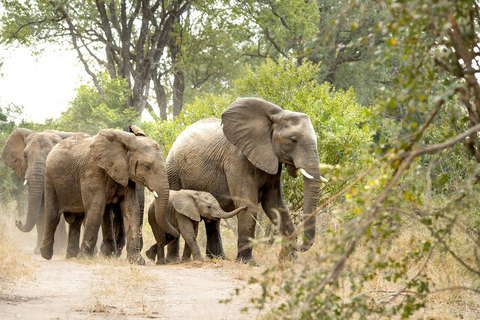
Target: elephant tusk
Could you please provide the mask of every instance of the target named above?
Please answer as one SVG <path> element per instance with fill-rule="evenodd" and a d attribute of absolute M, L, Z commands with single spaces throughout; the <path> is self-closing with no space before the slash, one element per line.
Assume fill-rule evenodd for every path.
<path fill-rule="evenodd" d="M 23 185 L 24 186 L 26 186 L 28 184 L 28 180 L 26 179 L 25 178 Z"/>
<path fill-rule="evenodd" d="M 330 181 L 329 180 L 321 176 L 320 175 L 320 179 L 321 181 L 326 183 Z"/>
<path fill-rule="evenodd" d="M 153 191 L 153 194 L 155 198 L 158 198 L 158 195 L 156 191 Z"/>
<path fill-rule="evenodd" d="M 314 179 L 314 177 L 309 174 L 302 168 L 300 168 L 300 172 L 307 178 L 310 179 Z"/>

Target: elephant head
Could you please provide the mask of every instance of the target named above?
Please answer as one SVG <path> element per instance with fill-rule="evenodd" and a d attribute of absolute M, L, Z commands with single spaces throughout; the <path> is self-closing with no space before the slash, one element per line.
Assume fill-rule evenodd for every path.
<path fill-rule="evenodd" d="M 54 130 L 48 130 L 41 132 L 36 132 L 32 130 L 23 128 L 17 128 L 11 134 L 7 140 L 2 155 L 5 162 L 20 178 L 24 180 L 24 185 L 28 185 L 28 204 L 27 219 L 25 225 L 20 221 L 16 221 L 17 227 L 24 232 L 28 232 L 32 230 L 37 220 L 43 200 L 45 169 L 45 165 L 47 156 L 52 149 L 57 143 L 73 134 L 69 132 L 61 132 Z"/>
<path fill-rule="evenodd" d="M 155 214 L 158 224 L 168 233 L 177 238 L 179 237 L 179 232 L 171 226 L 166 216 L 166 208 L 168 203 L 169 193 L 169 184 L 165 169 L 165 162 L 161 148 L 155 141 L 148 137 L 118 130 L 110 129 L 106 129 L 99 132 L 90 145 L 90 151 L 94 161 L 100 168 L 104 169 L 111 178 L 123 186 L 127 186 L 129 179 L 147 188 L 152 191 L 155 197 Z"/>
<path fill-rule="evenodd" d="M 317 206 L 319 191 L 320 181 L 328 181 L 319 174 L 319 161 L 317 147 L 317 138 L 312 124 L 307 114 L 285 110 L 269 102 L 260 99 L 250 98 L 241 98 L 232 103 L 222 114 L 223 131 L 229 142 L 239 148 L 246 157 L 253 165 L 269 174 L 276 175 L 281 168 L 281 163 L 285 164 L 290 175 L 296 177 L 299 170 L 304 176 L 304 205 L 303 216 L 306 220 L 304 226 L 305 240 L 301 247 L 304 251 L 312 246 L 315 235 L 315 217 L 310 217 Z"/>
<path fill-rule="evenodd" d="M 198 222 L 202 221 L 202 218 L 208 221 L 211 220 L 227 219 L 236 215 L 241 211 L 247 209 L 247 206 L 240 207 L 230 212 L 227 212 L 223 210 L 217 200 L 209 193 L 190 190 L 181 190 L 176 192 L 171 198 L 171 202 L 176 211 L 186 216 L 192 220 Z"/>

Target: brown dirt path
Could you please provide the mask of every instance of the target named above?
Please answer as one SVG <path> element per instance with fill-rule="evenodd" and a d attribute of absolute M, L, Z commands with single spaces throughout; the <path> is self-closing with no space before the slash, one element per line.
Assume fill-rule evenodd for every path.
<path fill-rule="evenodd" d="M 208 319 L 258 319 L 258 314 L 254 309 L 245 314 L 239 310 L 248 305 L 249 300 L 257 288 L 234 278 L 233 271 L 219 264 L 194 262 L 163 266 L 155 266 L 150 262 L 145 266 L 131 266 L 122 259 L 115 261 L 98 258 L 87 260 L 65 260 L 64 256 L 56 256 L 50 261 L 45 260 L 38 255 L 32 255 L 32 259 L 37 266 L 33 280 L 22 280 L 7 284 L 7 289 L 0 294 L 0 319 L 193 319 L 197 320 Z M 219 301 L 232 298 L 230 303 L 219 303 Z M 237 288 L 243 288 L 238 296 L 234 294 Z"/>

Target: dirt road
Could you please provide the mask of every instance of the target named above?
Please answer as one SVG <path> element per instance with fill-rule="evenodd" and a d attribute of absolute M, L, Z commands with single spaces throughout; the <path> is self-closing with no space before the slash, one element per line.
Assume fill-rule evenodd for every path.
<path fill-rule="evenodd" d="M 192 262 L 183 264 L 156 266 L 150 262 L 145 266 L 130 265 L 123 260 L 109 260 L 98 258 L 87 260 L 76 259 L 67 261 L 63 256 L 56 256 L 50 261 L 44 260 L 38 255 L 32 255 L 32 259 L 37 266 L 33 279 L 19 281 L 7 284 L 8 290 L 0 294 L 0 319 L 193 319 L 197 320 L 208 319 L 255 319 L 258 315 L 257 311 L 251 310 L 246 314 L 239 310 L 248 305 L 249 300 L 257 288 L 237 279 L 231 269 L 222 267 L 222 264 Z M 234 293 L 237 288 L 243 288 L 238 296 Z M 218 303 L 227 299 L 233 299 L 228 303 Z"/>

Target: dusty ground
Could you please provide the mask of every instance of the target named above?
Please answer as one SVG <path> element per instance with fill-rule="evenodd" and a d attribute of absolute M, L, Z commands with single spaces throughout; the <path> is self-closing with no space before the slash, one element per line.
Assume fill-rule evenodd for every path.
<path fill-rule="evenodd" d="M 7 289 L 0 293 L 0 319 L 197 319 L 254 319 L 259 317 L 258 311 L 250 309 L 248 313 L 240 311 L 248 302 L 258 288 L 236 279 L 232 267 L 226 268 L 221 264 L 193 262 L 166 266 L 156 266 L 149 262 L 144 266 L 131 266 L 122 259 L 115 261 L 98 258 L 87 260 L 65 260 L 64 256 L 56 255 L 51 261 L 44 260 L 41 256 L 32 254 L 31 259 L 36 266 L 32 279 L 15 281 L 7 284 Z M 219 303 L 219 301 L 231 299 L 230 303 Z M 235 294 L 237 288 L 241 288 L 239 296 Z M 21 248 L 29 252 L 34 251 L 30 248 Z"/>

